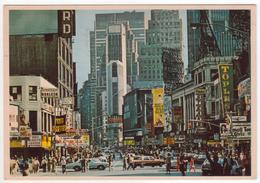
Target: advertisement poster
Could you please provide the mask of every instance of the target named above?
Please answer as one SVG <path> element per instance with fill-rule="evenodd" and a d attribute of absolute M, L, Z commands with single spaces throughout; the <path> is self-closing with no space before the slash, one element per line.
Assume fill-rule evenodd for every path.
<path fill-rule="evenodd" d="M 155 128 L 160 127 L 164 127 L 164 89 L 162 88 L 152 89 L 153 101 L 153 112 L 154 122 L 154 126 Z"/>

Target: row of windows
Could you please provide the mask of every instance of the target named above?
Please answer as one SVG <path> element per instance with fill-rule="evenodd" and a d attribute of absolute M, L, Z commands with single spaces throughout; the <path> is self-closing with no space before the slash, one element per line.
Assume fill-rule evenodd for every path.
<path fill-rule="evenodd" d="M 12 98 L 13 101 L 22 101 L 22 86 L 10 86 L 10 91 L 9 93 Z M 29 96 L 29 101 L 37 101 L 37 86 L 29 86 L 29 94 L 28 92 Z"/>

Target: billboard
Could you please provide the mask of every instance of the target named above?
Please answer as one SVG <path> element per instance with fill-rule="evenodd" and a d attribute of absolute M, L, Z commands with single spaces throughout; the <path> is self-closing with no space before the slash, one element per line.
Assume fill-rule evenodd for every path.
<path fill-rule="evenodd" d="M 182 106 L 174 106 L 173 109 L 173 114 L 174 122 L 177 123 L 182 123 L 183 119 L 183 111 Z"/>
<path fill-rule="evenodd" d="M 123 119 L 122 115 L 111 115 L 113 116 L 109 116 L 107 121 L 109 122 L 107 123 L 123 123 Z"/>
<path fill-rule="evenodd" d="M 233 89 L 234 91 L 233 84 L 233 65 L 229 64 L 220 64 L 219 67 L 219 76 L 221 85 L 222 101 L 223 112 L 225 113 L 231 111 L 231 108 L 233 96 Z"/>
<path fill-rule="evenodd" d="M 55 119 L 55 123 L 52 128 L 52 131 L 58 134 L 59 133 L 65 133 L 66 131 L 66 115 L 61 115 L 63 116 L 56 116 Z"/>
<path fill-rule="evenodd" d="M 152 89 L 153 101 L 153 123 L 155 128 L 162 127 L 164 126 L 164 89 L 162 88 L 155 88 L 157 89 Z"/>
<path fill-rule="evenodd" d="M 232 126 L 232 134 L 235 138 L 239 140 L 240 139 L 250 139 L 251 137 L 251 127 L 250 123 L 233 123 Z"/>
<path fill-rule="evenodd" d="M 223 138 L 227 137 L 230 133 L 230 126 L 228 124 L 224 123 L 220 123 L 220 134 L 221 138 Z"/>
<path fill-rule="evenodd" d="M 40 135 L 32 135 L 32 139 L 31 137 L 30 141 L 28 141 L 28 147 L 41 147 L 42 143 L 41 145 L 42 141 L 42 136 Z"/>

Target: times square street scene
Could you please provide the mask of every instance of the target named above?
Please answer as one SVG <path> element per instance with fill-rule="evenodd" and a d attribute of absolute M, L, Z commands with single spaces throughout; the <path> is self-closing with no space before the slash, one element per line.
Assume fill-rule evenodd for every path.
<path fill-rule="evenodd" d="M 9 130 L 9 146 L 10 176 L 17 178 L 23 176 L 35 177 L 58 176 L 174 176 L 251 176 L 251 61 L 250 30 L 251 11 L 247 9 L 225 9 L 177 10 L 173 9 L 151 9 L 101 10 L 9 10 L 9 104 L 8 108 Z"/>

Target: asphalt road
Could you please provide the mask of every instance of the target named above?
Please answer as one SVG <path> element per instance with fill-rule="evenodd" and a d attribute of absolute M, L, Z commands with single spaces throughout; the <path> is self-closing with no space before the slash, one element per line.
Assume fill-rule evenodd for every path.
<path fill-rule="evenodd" d="M 119 162 L 113 162 L 113 167 L 111 171 L 107 168 L 104 170 L 90 170 L 86 172 L 76 172 L 72 169 L 70 170 L 66 170 L 66 173 L 62 174 L 61 167 L 57 167 L 55 173 L 47 172 L 43 173 L 41 169 L 37 174 L 30 174 L 29 176 L 80 176 L 182 176 L 181 172 L 177 172 L 176 170 L 171 170 L 171 173 L 169 174 L 166 173 L 166 169 L 165 166 L 159 167 L 146 167 L 142 168 L 138 167 L 135 170 L 131 169 L 123 171 L 121 161 L 117 161 Z M 191 172 L 187 171 L 186 174 L 188 176 L 201 176 L 201 170 L 199 164 L 196 168 L 195 172 Z M 22 175 L 17 175 L 20 176 Z"/>

